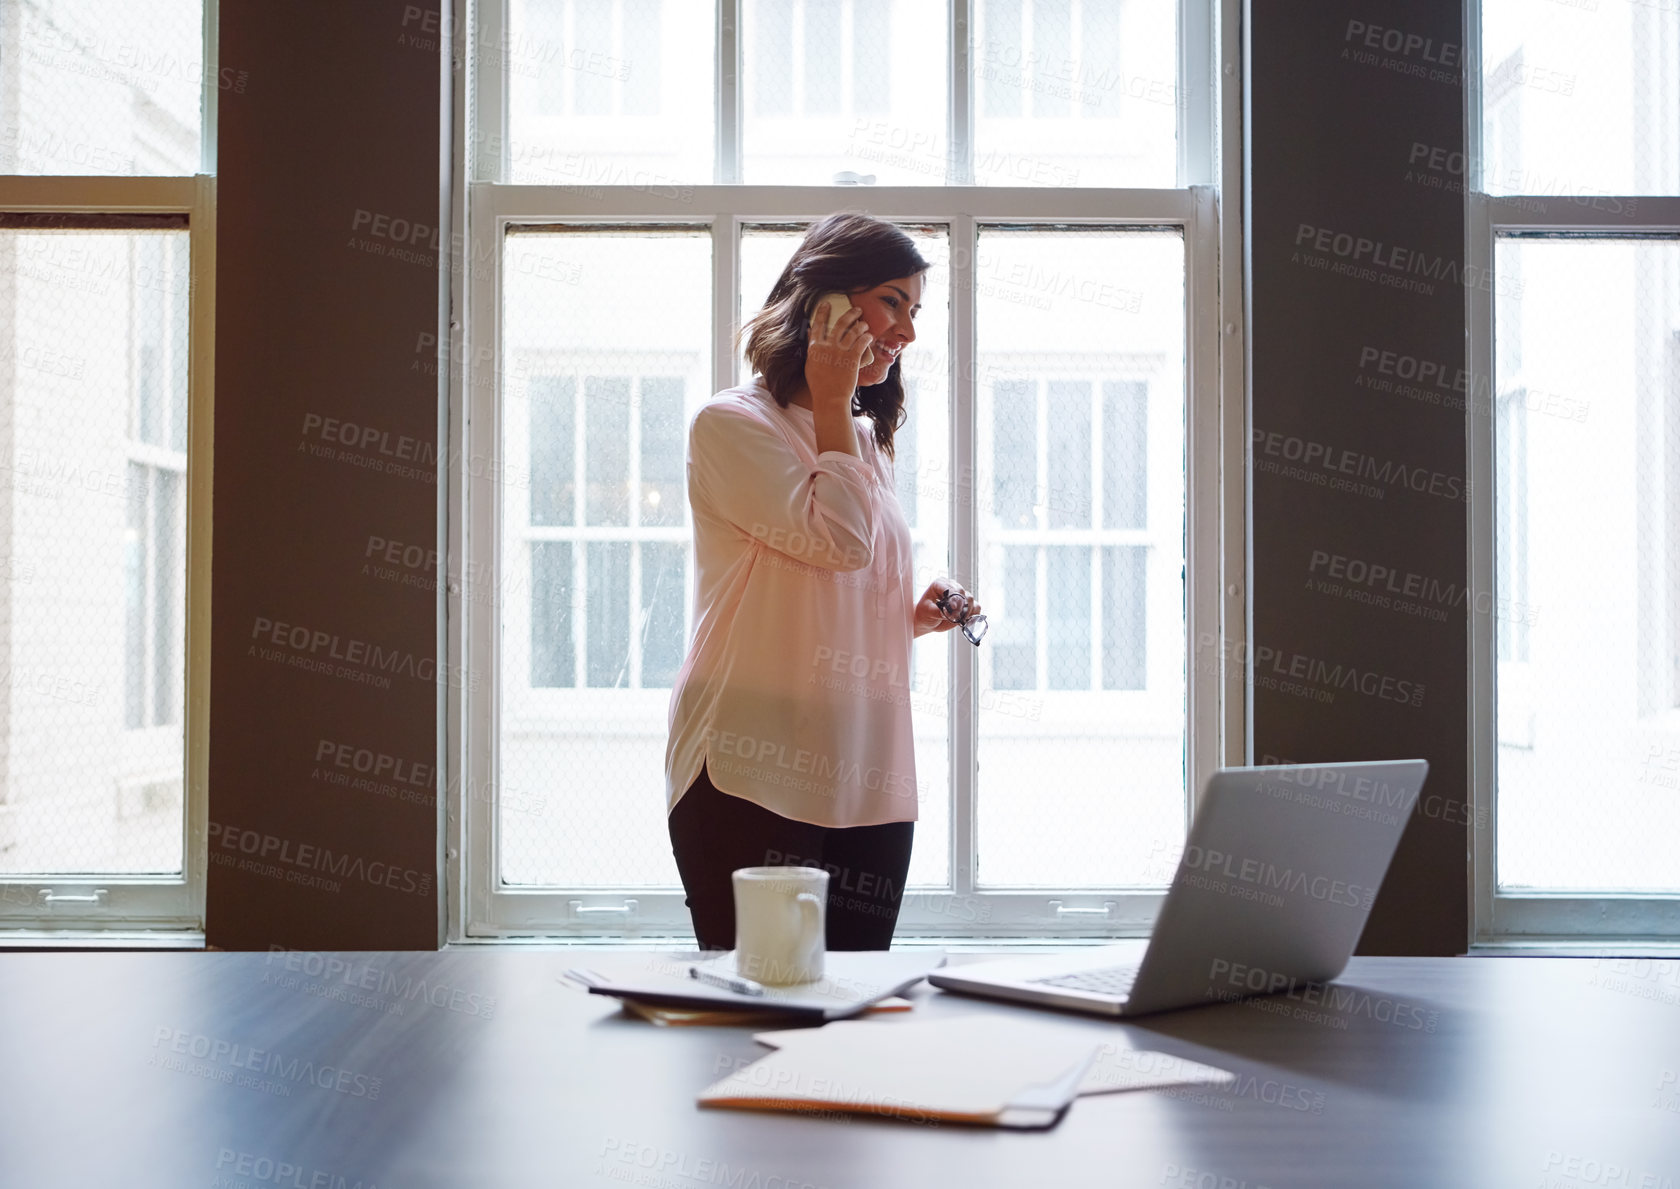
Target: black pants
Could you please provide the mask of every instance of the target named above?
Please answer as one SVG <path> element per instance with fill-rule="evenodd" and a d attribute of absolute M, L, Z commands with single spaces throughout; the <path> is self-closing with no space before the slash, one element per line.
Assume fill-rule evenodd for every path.
<path fill-rule="evenodd" d="M 672 846 L 700 948 L 730 950 L 736 945 L 732 873 L 736 868 L 756 866 L 804 866 L 822 868 L 830 873 L 826 911 L 826 947 L 830 950 L 881 950 L 889 948 L 901 903 L 910 859 L 914 822 L 898 822 L 856 827 L 826 827 L 785 818 L 752 802 L 717 790 L 704 769 L 667 818 Z"/>

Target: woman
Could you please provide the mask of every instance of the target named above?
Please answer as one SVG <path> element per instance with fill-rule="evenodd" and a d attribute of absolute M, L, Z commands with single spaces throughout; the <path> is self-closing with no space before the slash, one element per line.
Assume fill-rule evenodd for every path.
<path fill-rule="evenodd" d="M 696 414 L 689 432 L 688 486 L 695 533 L 696 615 L 690 650 L 673 688 L 666 762 L 669 833 L 701 948 L 735 948 L 732 871 L 749 865 L 805 865 L 830 871 L 826 924 L 829 950 L 887 949 L 901 904 L 918 806 L 909 700 L 912 638 L 957 626 L 937 604 L 950 589 L 952 614 L 979 610 L 955 584 L 937 580 L 915 598 L 908 527 L 897 499 L 892 465 L 894 432 L 904 419 L 900 353 L 913 340 L 927 262 L 902 230 L 865 214 L 840 211 L 811 226 L 761 309 L 742 329 L 753 380 L 719 393 Z M 838 290 L 853 304 L 835 321 L 820 297 Z"/>

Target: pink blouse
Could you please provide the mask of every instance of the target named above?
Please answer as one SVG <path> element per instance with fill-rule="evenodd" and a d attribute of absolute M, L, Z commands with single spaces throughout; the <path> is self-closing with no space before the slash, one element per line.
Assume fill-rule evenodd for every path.
<path fill-rule="evenodd" d="M 910 534 L 896 494 L 891 460 L 877 450 L 868 418 L 854 418 L 862 458 L 816 449 L 813 413 L 797 406 L 779 407 L 759 375 L 747 384 L 721 392 L 699 410 L 690 427 L 686 478 L 694 525 L 696 570 L 694 634 L 671 696 L 666 764 L 668 812 L 705 767 L 714 786 L 789 818 L 825 826 L 856 826 L 918 819 L 918 799 L 909 697 L 915 597 Z"/>

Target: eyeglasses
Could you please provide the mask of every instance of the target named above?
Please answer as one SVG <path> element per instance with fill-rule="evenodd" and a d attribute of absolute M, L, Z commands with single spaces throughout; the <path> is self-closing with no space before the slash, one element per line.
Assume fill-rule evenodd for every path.
<path fill-rule="evenodd" d="M 968 597 L 956 589 L 947 589 L 935 603 L 942 616 L 958 625 L 962 633 L 973 645 L 978 646 L 986 634 L 988 627 L 987 617 L 983 614 L 971 615 L 968 610 Z"/>

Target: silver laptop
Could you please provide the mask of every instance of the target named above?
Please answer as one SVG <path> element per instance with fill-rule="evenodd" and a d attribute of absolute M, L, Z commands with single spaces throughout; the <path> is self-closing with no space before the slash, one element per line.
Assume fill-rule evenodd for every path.
<path fill-rule="evenodd" d="M 1212 776 L 1141 960 L 1137 942 L 1084 949 L 1076 953 L 1015 958 L 945 967 L 926 976 L 931 983 L 947 990 L 1117 1016 L 1131 1016 L 1287 990 L 1299 984 L 1325 982 L 1341 974 L 1356 944 L 1427 773 L 1426 760 L 1224 768 Z"/>

